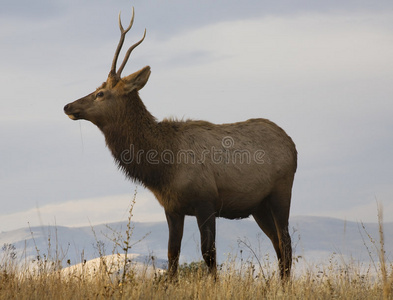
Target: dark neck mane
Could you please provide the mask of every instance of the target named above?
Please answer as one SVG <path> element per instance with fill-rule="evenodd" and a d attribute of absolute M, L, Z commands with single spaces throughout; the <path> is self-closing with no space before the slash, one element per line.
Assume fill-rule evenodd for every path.
<path fill-rule="evenodd" d="M 161 125 L 147 110 L 140 98 L 137 92 L 130 94 L 129 99 L 125 99 L 125 110 L 119 111 L 115 118 L 108 124 L 101 129 L 105 136 L 107 146 L 111 151 L 120 169 L 131 179 L 138 182 L 151 189 L 159 190 L 165 185 L 169 178 L 173 166 L 169 164 L 163 164 L 160 158 L 160 154 L 165 150 L 175 151 L 172 145 L 167 142 L 169 137 L 174 133 L 163 129 Z M 149 153 L 157 153 L 157 156 L 149 157 Z"/>

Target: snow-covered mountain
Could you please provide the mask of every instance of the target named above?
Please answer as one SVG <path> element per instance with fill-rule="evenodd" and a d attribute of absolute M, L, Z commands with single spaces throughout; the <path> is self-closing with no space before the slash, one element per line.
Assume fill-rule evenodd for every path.
<path fill-rule="evenodd" d="M 0 260 L 10 252 L 15 252 L 19 261 L 27 261 L 38 258 L 43 259 L 61 260 L 63 266 L 72 265 L 101 256 L 116 253 L 123 253 L 120 247 L 116 247 L 116 242 L 121 243 L 126 237 L 127 222 L 112 223 L 112 224 L 78 228 L 57 226 L 47 226 L 26 228 L 0 233 L 0 246 L 4 247 L 0 255 Z M 331 218 L 317 217 L 292 217 L 290 221 L 290 229 L 294 250 L 294 254 L 309 262 L 320 262 L 333 255 L 340 255 L 342 259 L 348 260 L 352 259 L 359 262 L 378 261 L 376 248 L 380 246 L 378 224 L 374 223 L 368 223 L 364 224 Z M 259 228 L 253 219 L 239 220 L 217 219 L 217 251 L 218 261 L 222 262 L 235 257 L 243 259 L 253 258 L 255 253 L 259 258 L 269 256 L 270 261 L 275 261 L 275 255 L 270 241 Z M 168 233 L 167 223 L 163 222 L 154 223 L 132 223 L 133 229 L 131 240 L 132 247 L 128 253 L 140 254 L 139 259 L 149 260 L 154 255 L 156 266 L 161 267 L 166 260 Z M 186 218 L 182 245 L 181 262 L 201 261 L 199 234 L 195 218 Z M 390 263 L 393 259 L 393 223 L 385 223 L 384 228 L 386 257 Z"/>

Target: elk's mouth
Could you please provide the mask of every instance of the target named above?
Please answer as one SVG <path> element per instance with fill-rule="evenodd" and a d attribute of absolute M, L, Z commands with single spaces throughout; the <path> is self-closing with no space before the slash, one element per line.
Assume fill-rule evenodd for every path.
<path fill-rule="evenodd" d="M 73 120 L 77 120 L 81 118 L 80 117 L 79 113 L 76 113 L 72 114 L 67 114 L 68 117 Z"/>

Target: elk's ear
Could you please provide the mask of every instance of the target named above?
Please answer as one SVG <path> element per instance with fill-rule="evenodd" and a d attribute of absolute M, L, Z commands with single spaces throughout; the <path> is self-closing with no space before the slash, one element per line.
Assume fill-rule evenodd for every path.
<path fill-rule="evenodd" d="M 149 66 L 147 66 L 142 69 L 130 75 L 123 78 L 121 79 L 124 83 L 124 88 L 128 93 L 134 90 L 139 90 L 143 88 L 147 82 L 151 72 Z"/>

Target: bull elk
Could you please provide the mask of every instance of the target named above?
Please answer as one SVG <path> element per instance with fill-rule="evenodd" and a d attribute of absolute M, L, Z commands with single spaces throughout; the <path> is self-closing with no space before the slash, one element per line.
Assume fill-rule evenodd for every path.
<path fill-rule="evenodd" d="M 272 242 L 279 262 L 280 274 L 283 279 L 289 278 L 292 261 L 291 239 L 288 230 L 288 222 L 293 181 L 297 166 L 297 151 L 291 138 L 277 125 L 266 119 L 252 119 L 242 122 L 218 125 L 203 121 L 165 119 L 159 123 L 148 110 L 138 95 L 138 91 L 144 87 L 151 73 L 149 65 L 122 79 L 121 74 L 131 53 L 145 39 L 146 29 L 143 38 L 129 48 L 121 65 L 116 72 L 117 60 L 127 32 L 131 29 L 134 18 L 134 9 L 129 26 L 124 30 L 119 13 L 119 24 L 121 35 L 107 80 L 92 93 L 64 106 L 64 113 L 74 120 L 85 119 L 95 124 L 104 134 L 107 145 L 121 170 L 132 180 L 140 183 L 149 189 L 164 208 L 169 229 L 168 254 L 168 271 L 171 276 L 177 273 L 185 215 L 195 216 L 200 230 L 202 256 L 212 274 L 216 274 L 215 221 L 217 217 L 232 219 L 248 218 L 251 214 L 259 226 Z"/>

